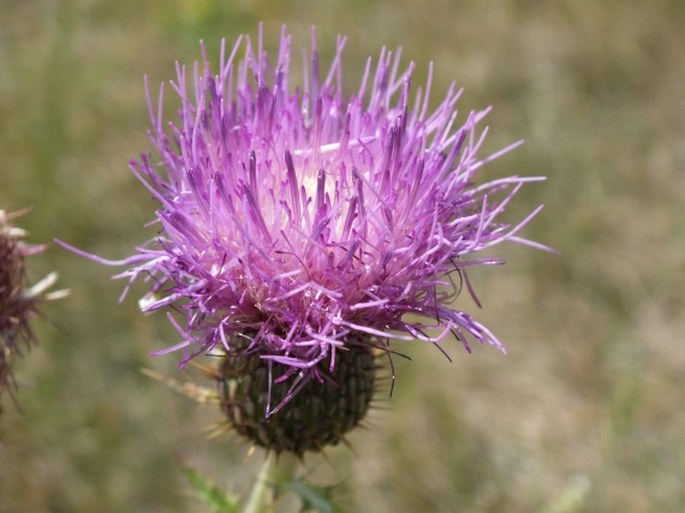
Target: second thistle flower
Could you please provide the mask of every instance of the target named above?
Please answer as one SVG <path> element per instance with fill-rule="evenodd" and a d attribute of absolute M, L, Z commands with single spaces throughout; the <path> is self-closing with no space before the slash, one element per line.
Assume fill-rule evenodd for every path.
<path fill-rule="evenodd" d="M 12 366 L 15 358 L 23 352 L 29 349 L 34 340 L 34 336 L 30 321 L 37 313 L 38 304 L 42 301 L 60 298 L 67 294 L 66 290 L 47 292 L 57 279 L 57 273 L 51 273 L 30 288 L 27 283 L 26 272 L 26 259 L 44 250 L 44 246 L 27 244 L 24 240 L 26 232 L 13 224 L 13 219 L 19 215 L 0 210 L 0 398 L 6 390 L 11 394 L 15 388 Z"/>

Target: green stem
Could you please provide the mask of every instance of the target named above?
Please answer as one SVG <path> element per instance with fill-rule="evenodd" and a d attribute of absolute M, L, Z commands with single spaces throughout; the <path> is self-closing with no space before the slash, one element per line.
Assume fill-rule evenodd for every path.
<path fill-rule="evenodd" d="M 279 489 L 281 484 L 292 479 L 297 463 L 295 457 L 287 453 L 279 456 L 269 451 L 241 513 L 274 513 L 275 502 L 278 495 Z"/>

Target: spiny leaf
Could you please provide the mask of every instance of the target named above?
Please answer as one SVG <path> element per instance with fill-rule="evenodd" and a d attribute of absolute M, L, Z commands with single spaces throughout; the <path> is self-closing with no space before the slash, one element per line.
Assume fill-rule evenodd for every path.
<path fill-rule="evenodd" d="M 329 513 L 342 513 L 342 510 L 332 502 L 330 497 L 334 487 L 317 486 L 298 480 L 294 480 L 284 484 L 282 488 L 296 494 L 302 499 L 302 513 L 312 512 Z"/>
<path fill-rule="evenodd" d="M 238 498 L 231 494 L 225 492 L 197 470 L 184 464 L 180 464 L 185 475 L 196 494 L 199 499 L 209 506 L 214 513 L 239 513 L 239 502 Z"/>

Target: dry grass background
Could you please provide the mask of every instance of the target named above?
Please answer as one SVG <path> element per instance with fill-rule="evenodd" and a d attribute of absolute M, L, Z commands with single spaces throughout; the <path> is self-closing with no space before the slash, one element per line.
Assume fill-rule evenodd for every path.
<path fill-rule="evenodd" d="M 310 24 L 317 23 L 323 54 L 330 55 L 336 33 L 350 35 L 345 64 L 351 85 L 360 72 L 360 59 L 386 46 L 403 45 L 406 58 L 418 61 L 420 80 L 430 59 L 436 62 L 435 98 L 456 78 L 466 89 L 462 110 L 492 104 L 490 149 L 523 137 L 528 144 L 492 166 L 490 173 L 547 174 L 549 181 L 526 189 L 511 218 L 543 201 L 547 207 L 525 234 L 561 250 L 561 257 L 510 246 L 496 250 L 508 266 L 473 273 L 485 309 L 477 313 L 508 345 L 507 357 L 483 346 L 467 356 L 457 344 L 449 344 L 452 365 L 431 347 L 407 346 L 413 362 L 398 362 L 398 384 L 392 400 L 382 396 L 365 429 L 351 434 L 352 451 L 340 447 L 308 462 L 310 476 L 340 484 L 338 498 L 349 512 L 679 512 L 685 510 L 685 395 L 685 354 L 681 343 L 685 329 L 685 90 L 685 4 L 678 0 L 588 2 L 505 0 L 258 1 L 0 0 L 0 209 L 34 208 L 22 221 L 36 243 L 58 237 L 101 255 L 120 257 L 148 236 L 143 226 L 155 207 L 126 168 L 127 160 L 148 147 L 142 75 L 148 73 L 153 84 L 172 77 L 175 59 L 188 63 L 198 56 L 197 41 L 203 37 L 213 52 L 221 37 L 254 32 L 260 19 L 273 48 L 283 21 L 305 47 Z M 173 458 L 179 456 L 233 490 L 244 491 L 260 460 L 259 454 L 245 460 L 246 447 L 230 435 L 208 441 L 204 429 L 218 417 L 211 407 L 200 406 L 140 374 L 141 366 L 177 376 L 173 357 L 148 358 L 148 352 L 175 339 L 163 318 L 143 318 L 136 310 L 135 294 L 121 306 L 115 304 L 122 284 L 109 282 L 111 271 L 54 247 L 33 261 L 33 279 L 54 268 L 73 295 L 47 307 L 37 324 L 41 343 L 19 366 L 21 413 L 8 406 L 0 418 L 0 512 L 205 512 L 206 507 L 193 498 Z"/>

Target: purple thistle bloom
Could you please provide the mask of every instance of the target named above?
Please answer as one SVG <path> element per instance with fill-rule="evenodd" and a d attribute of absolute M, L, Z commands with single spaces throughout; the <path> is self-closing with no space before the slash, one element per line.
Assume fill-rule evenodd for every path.
<path fill-rule="evenodd" d="M 165 124 L 161 88 L 157 108 L 148 93 L 152 126 L 149 136 L 160 160 L 145 154 L 130 167 L 159 203 L 157 218 L 160 234 L 126 260 L 100 262 L 130 267 L 117 277 L 151 282 L 151 290 L 140 302 L 144 313 L 172 306 L 186 315 L 184 324 L 168 314 L 183 341 L 154 355 L 183 350 L 181 365 L 198 355 L 221 347 L 227 352 L 240 350 L 281 366 L 273 383 L 289 382 L 290 398 L 310 380 L 320 380 L 335 367 L 337 355 L 359 341 L 388 350 L 390 341 L 418 339 L 437 344 L 452 333 L 469 350 L 469 338 L 504 349 L 495 335 L 453 303 L 464 284 L 478 303 L 465 272 L 469 266 L 499 263 L 493 258 L 473 258 L 472 254 L 506 240 L 540 246 L 515 235 L 541 208 L 512 226 L 499 219 L 523 184 L 543 178 L 514 176 L 476 184 L 476 176 L 484 165 L 519 145 L 519 141 L 490 156 L 478 156 L 487 131 L 478 127 L 490 109 L 472 112 L 458 125 L 455 107 L 462 91 L 452 84 L 440 105 L 429 111 L 432 65 L 425 86 L 415 94 L 410 93 L 414 64 L 400 68 L 400 54 L 382 50 L 376 62 L 367 60 L 359 90 L 347 97 L 342 88 L 342 57 L 346 39 L 339 36 L 332 64 L 321 77 L 314 31 L 301 89 L 291 87 L 291 36 L 283 30 L 275 64 L 270 64 L 260 32 L 256 49 L 248 36 L 241 36 L 230 51 L 222 44 L 218 73 L 213 74 L 203 48 L 203 60 L 190 70 L 177 64 L 177 78 L 170 86 L 181 102 L 177 120 Z M 234 340 L 245 340 L 237 349 Z"/>

